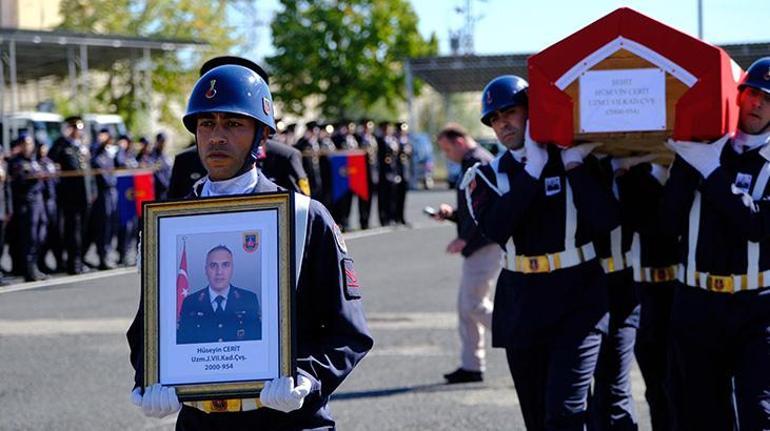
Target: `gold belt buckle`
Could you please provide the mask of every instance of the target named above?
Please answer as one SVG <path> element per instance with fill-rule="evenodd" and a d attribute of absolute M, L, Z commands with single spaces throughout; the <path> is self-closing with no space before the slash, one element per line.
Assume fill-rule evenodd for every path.
<path fill-rule="evenodd" d="M 732 276 L 719 276 L 709 275 L 707 278 L 707 289 L 710 291 L 722 293 L 734 293 L 734 284 Z"/>
<path fill-rule="evenodd" d="M 664 267 L 662 268 L 653 268 L 652 273 L 652 282 L 657 283 L 662 282 L 666 282 L 674 279 L 673 271 L 674 272 L 673 267 Z"/>
<path fill-rule="evenodd" d="M 522 272 L 527 273 L 542 273 L 550 271 L 550 267 L 549 262 L 547 256 L 534 256 L 530 257 L 526 256 L 519 256 L 518 258 Z"/>

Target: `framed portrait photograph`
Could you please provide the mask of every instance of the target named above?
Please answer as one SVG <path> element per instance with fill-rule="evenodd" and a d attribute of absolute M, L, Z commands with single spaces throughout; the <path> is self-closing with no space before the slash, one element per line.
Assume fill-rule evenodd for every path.
<path fill-rule="evenodd" d="M 286 192 L 267 194 L 223 197 L 178 201 L 145 203 L 143 207 L 143 256 L 142 283 L 145 321 L 144 372 L 145 386 L 157 383 L 175 387 L 180 400 L 191 400 L 256 397 L 266 381 L 282 376 L 293 376 L 296 368 L 293 304 L 294 290 L 294 255 L 293 196 Z"/>

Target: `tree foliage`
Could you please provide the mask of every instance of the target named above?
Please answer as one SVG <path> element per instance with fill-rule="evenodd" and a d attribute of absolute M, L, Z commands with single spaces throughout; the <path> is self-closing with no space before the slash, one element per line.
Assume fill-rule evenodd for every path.
<path fill-rule="evenodd" d="M 397 101 L 406 99 L 404 64 L 406 58 L 431 55 L 437 53 L 437 41 L 434 35 L 427 41 L 417 31 L 418 18 L 407 0 L 281 0 L 284 9 L 277 14 L 272 24 L 273 43 L 277 53 L 267 59 L 271 72 L 271 84 L 275 83 L 275 99 L 289 112 L 297 114 L 303 112 L 308 98 L 316 96 L 321 114 L 330 118 L 341 118 L 361 115 L 380 102 L 384 102 L 390 110 L 394 109 Z"/>
<path fill-rule="evenodd" d="M 65 18 L 58 28 L 64 30 L 94 33 L 204 41 L 210 45 L 194 52 L 181 55 L 176 52 L 152 52 L 152 96 L 159 100 L 160 120 L 172 124 L 178 123 L 177 117 L 171 108 L 176 103 L 184 106 L 186 95 L 197 77 L 197 67 L 200 57 L 225 53 L 238 42 L 238 33 L 227 22 L 228 1 L 224 0 L 61 0 L 61 16 Z M 106 84 L 91 90 L 89 102 L 90 109 L 122 114 L 133 131 L 145 126 L 139 122 L 149 114 L 138 109 L 147 101 L 139 100 L 144 96 L 134 75 L 134 64 L 142 59 L 139 52 L 136 58 L 115 63 L 107 72 Z"/>

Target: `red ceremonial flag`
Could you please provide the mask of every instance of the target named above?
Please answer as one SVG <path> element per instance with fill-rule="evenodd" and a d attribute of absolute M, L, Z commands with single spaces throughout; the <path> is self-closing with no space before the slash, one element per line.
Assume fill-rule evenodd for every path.
<path fill-rule="evenodd" d="M 358 196 L 362 199 L 368 201 L 370 198 L 369 194 L 367 170 L 367 164 L 366 153 L 351 153 L 348 157 L 348 179 L 350 189 Z"/>
<path fill-rule="evenodd" d="M 144 173 L 136 173 L 134 176 L 134 193 L 136 208 L 136 212 L 141 219 L 142 216 L 142 203 L 145 201 L 152 201 L 155 199 L 154 192 L 154 179 L 152 171 L 149 171 Z"/>
<path fill-rule="evenodd" d="M 176 283 L 177 301 L 177 321 L 179 321 L 183 302 L 185 298 L 189 293 L 189 286 L 187 269 L 186 248 L 186 243 L 183 247 L 183 250 Z"/>

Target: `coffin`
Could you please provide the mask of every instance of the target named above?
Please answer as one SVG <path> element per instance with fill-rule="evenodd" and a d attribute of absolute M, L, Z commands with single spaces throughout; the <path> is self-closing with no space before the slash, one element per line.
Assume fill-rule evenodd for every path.
<path fill-rule="evenodd" d="M 664 151 L 663 143 L 670 137 L 680 140 L 712 141 L 735 129 L 737 125 L 737 84 L 743 72 L 724 50 L 681 32 L 628 8 L 620 8 L 528 59 L 530 114 L 530 132 L 534 140 L 566 147 L 583 142 L 602 142 L 604 152 L 620 156 L 636 153 L 652 153 Z"/>

